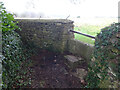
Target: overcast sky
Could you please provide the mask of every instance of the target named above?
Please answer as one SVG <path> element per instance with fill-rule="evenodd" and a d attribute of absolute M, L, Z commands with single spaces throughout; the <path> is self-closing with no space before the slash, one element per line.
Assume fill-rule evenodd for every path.
<path fill-rule="evenodd" d="M 73 2 L 73 0 L 72 0 L 0 0 L 4 2 L 5 6 L 7 9 L 9 11 L 19 14 L 19 15 L 25 12 L 27 16 L 27 12 L 35 13 L 36 15 L 40 16 L 40 14 L 46 17 L 67 17 L 69 15 L 72 17 L 80 16 L 83 17 L 92 17 L 99 16 L 112 17 L 110 16 L 115 17 L 119 16 L 118 15 L 118 1 L 120 0 L 74 0 L 75 1 L 77 2 Z"/>

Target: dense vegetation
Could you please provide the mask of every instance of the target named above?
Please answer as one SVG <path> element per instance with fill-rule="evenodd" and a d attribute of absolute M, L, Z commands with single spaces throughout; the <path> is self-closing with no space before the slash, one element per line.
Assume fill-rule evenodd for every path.
<path fill-rule="evenodd" d="M 27 72 L 24 68 L 24 71 L 21 66 L 24 64 L 24 66 L 27 64 L 22 63 L 27 59 L 27 55 L 24 52 L 24 50 L 22 42 L 20 37 L 18 33 L 15 32 L 15 30 L 20 30 L 20 29 L 17 25 L 17 21 L 16 23 L 12 14 L 6 12 L 5 8 L 2 6 L 4 5 L 1 1 L 0 3 L 0 14 L 2 25 L 2 55 L 3 53 L 2 58 L 2 87 L 4 88 L 8 88 L 19 87 L 24 86 L 28 84 L 27 81 L 26 79 L 25 81 L 25 72 Z"/>
<path fill-rule="evenodd" d="M 87 76 L 88 86 L 86 87 L 93 88 L 116 88 L 120 87 L 120 81 L 119 83 L 120 79 L 119 77 L 120 75 L 120 23 L 115 23 L 117 24 L 113 24 L 110 26 L 102 29 L 102 30 L 97 36 L 95 42 L 95 48 L 93 57 L 90 62 L 88 70 L 89 70 L 88 77 Z"/>

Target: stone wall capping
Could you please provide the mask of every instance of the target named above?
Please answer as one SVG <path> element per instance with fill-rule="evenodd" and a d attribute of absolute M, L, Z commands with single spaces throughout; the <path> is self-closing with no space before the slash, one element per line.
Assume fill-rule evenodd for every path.
<path fill-rule="evenodd" d="M 67 19 L 33 19 L 21 18 L 17 18 L 14 20 L 20 20 L 18 21 L 22 20 L 23 22 L 23 19 L 25 23 L 25 21 L 30 22 L 41 22 L 41 24 L 46 23 L 46 25 L 49 23 L 53 23 L 51 22 L 55 23 L 59 23 L 63 24 L 68 23 L 74 23 L 74 21 Z"/>

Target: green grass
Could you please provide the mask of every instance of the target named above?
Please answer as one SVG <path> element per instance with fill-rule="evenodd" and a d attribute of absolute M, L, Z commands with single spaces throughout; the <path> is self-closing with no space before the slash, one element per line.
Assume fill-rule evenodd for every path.
<path fill-rule="evenodd" d="M 117 22 L 117 18 L 82 18 L 78 19 L 70 19 L 73 20 L 75 25 L 74 30 L 77 31 L 90 35 L 95 36 L 101 31 L 101 29 L 107 26 L 108 26 L 114 22 Z M 75 39 L 79 40 L 86 43 L 94 45 L 95 40 L 91 38 L 78 34 L 75 34 Z"/>
<path fill-rule="evenodd" d="M 95 40 L 82 35 L 75 34 L 75 39 L 82 41 L 82 42 L 94 45 Z"/>
<path fill-rule="evenodd" d="M 98 33 L 102 30 L 100 29 L 104 27 L 104 26 L 90 25 L 85 24 L 85 25 L 80 26 L 78 27 L 74 27 L 74 30 L 77 31 L 84 33 L 89 35 L 96 36 L 97 34 Z M 75 34 L 75 39 L 76 39 L 89 44 L 94 44 L 94 42 L 95 40 L 91 38 L 78 34 Z"/>
<path fill-rule="evenodd" d="M 75 25 L 74 30 L 77 31 L 93 36 L 96 36 L 99 32 L 100 34 L 101 29 L 109 25 L 94 25 L 82 24 L 81 26 L 77 26 L 77 28 Z M 75 33 L 75 39 L 82 41 L 82 42 L 94 45 L 95 40 L 91 38 L 78 34 Z"/>

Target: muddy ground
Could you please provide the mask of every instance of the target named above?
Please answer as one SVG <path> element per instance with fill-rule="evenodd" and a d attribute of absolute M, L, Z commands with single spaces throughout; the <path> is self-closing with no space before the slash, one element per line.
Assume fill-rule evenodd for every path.
<path fill-rule="evenodd" d="M 39 51 L 39 53 L 38 54 L 31 57 L 32 62 L 32 66 L 28 67 L 33 71 L 30 76 L 32 81 L 31 85 L 28 87 L 33 88 L 81 88 L 85 86 L 85 81 L 84 83 L 78 78 L 72 75 L 71 72 L 75 70 L 68 68 L 68 67 L 65 63 L 65 58 L 63 57 L 67 54 L 58 54 L 51 52 L 43 50 L 44 51 Z M 88 64 L 84 63 L 78 67 L 83 68 L 87 70 L 87 65 Z"/>

